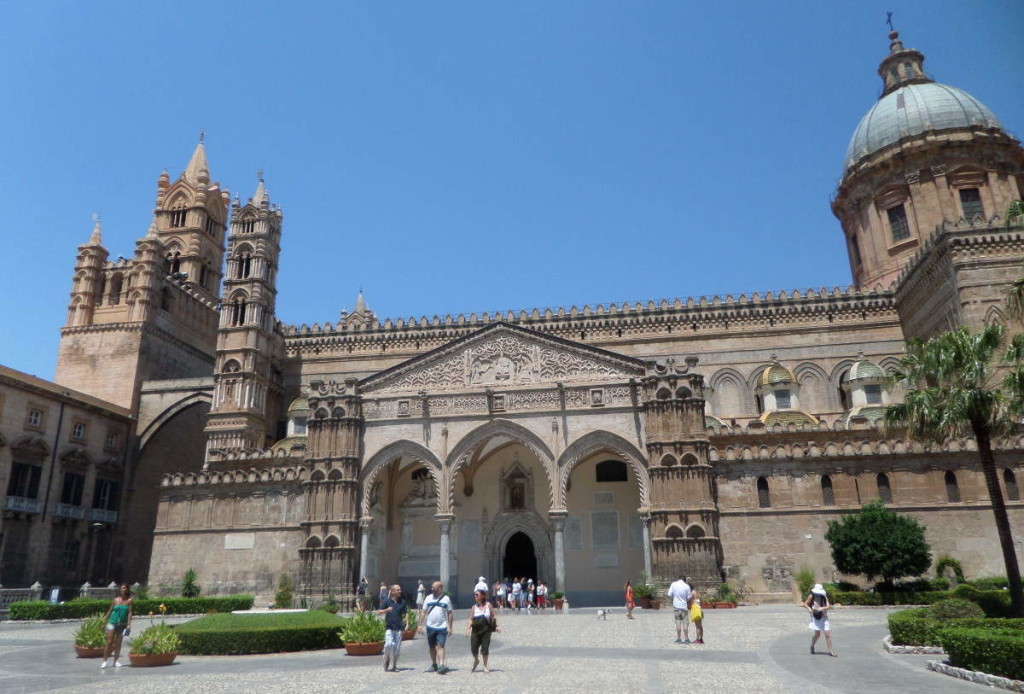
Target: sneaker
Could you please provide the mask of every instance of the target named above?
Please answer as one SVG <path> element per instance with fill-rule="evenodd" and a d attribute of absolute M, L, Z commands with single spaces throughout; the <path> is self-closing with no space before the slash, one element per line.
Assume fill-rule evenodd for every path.
<path fill-rule="evenodd" d="M 683 641 L 684 644 L 691 644 L 691 642 L 688 638 Z"/>
<path fill-rule="evenodd" d="M 107 668 L 109 664 L 108 663 L 105 659 L 101 665 L 101 669 L 103 669 Z"/>
<path fill-rule="evenodd" d="M 444 665 L 440 665 L 437 670 L 438 674 L 445 674 L 449 672 L 449 668 Z"/>
<path fill-rule="evenodd" d="M 683 643 L 682 639 L 677 638 L 674 643 L 677 644 L 681 644 Z"/>
<path fill-rule="evenodd" d="M 698 639 L 693 642 L 694 643 L 703 645 L 704 643 L 703 639 Z"/>
<path fill-rule="evenodd" d="M 123 664 L 115 660 L 114 663 L 114 667 L 120 668 Z"/>
<path fill-rule="evenodd" d="M 433 663 L 430 668 L 429 671 L 432 672 L 436 672 L 438 671 L 438 667 L 436 663 Z"/>
<path fill-rule="evenodd" d="M 385 659 L 383 664 L 385 672 L 386 671 L 390 670 L 390 665 L 389 660 Z"/>

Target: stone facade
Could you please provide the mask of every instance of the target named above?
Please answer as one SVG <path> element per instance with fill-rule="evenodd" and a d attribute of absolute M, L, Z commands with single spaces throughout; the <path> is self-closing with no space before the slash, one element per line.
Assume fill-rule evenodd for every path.
<path fill-rule="evenodd" d="M 244 206 L 211 182 L 202 143 L 178 181 L 161 175 L 153 226 L 130 260 L 109 261 L 97 228 L 78 256 L 56 380 L 110 400 L 135 416 L 127 465 L 130 490 L 116 538 L 122 578 L 172 586 L 192 566 L 208 592 L 250 591 L 269 597 L 282 573 L 291 574 L 306 598 L 349 597 L 359 577 L 414 586 L 417 579 L 445 581 L 461 601 L 479 576 L 530 575 L 569 593 L 573 604 L 618 602 L 624 582 L 645 573 L 665 580 L 684 572 L 706 586 L 728 579 L 769 600 L 790 597 L 793 573 L 806 566 L 822 581 L 836 578 L 824 536 L 828 521 L 877 498 L 924 521 L 933 550 L 959 557 L 969 574 L 1001 574 L 1001 555 L 972 440 L 926 446 L 893 438 L 876 425 L 886 404 L 900 399 L 887 382 L 908 337 L 928 337 L 953 327 L 1006 322 L 1001 299 L 1024 261 L 1024 227 L 1006 227 L 998 214 L 1024 189 L 1024 150 L 981 105 L 961 91 L 935 84 L 923 73 L 921 53 L 905 49 L 895 33 L 880 72 L 886 87 L 875 110 L 905 111 L 906 130 L 877 130 L 868 118 L 858 128 L 833 205 L 847 240 L 855 286 L 509 312 L 382 320 L 359 295 L 355 310 L 325 324 L 286 326 L 275 313 L 283 217 L 261 181 Z M 997 460 L 1012 521 L 1021 536 L 1021 440 L 998 441 Z"/>

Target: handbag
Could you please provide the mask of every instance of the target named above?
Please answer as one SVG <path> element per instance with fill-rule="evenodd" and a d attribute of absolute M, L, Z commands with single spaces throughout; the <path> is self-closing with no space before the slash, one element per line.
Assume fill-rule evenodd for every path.
<path fill-rule="evenodd" d="M 812 615 L 813 619 L 817 620 L 821 620 L 825 616 L 825 612 L 821 610 L 812 609 Z"/>
<path fill-rule="evenodd" d="M 690 606 L 690 614 L 689 614 L 691 621 L 698 621 L 702 619 L 703 615 L 701 606 L 695 602 Z"/>

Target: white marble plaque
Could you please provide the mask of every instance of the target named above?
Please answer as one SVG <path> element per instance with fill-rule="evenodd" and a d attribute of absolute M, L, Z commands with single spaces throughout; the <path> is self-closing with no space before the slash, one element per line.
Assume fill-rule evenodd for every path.
<path fill-rule="evenodd" d="M 564 535 L 564 543 L 566 551 L 573 550 L 583 550 L 582 527 L 580 516 L 566 516 L 565 522 Z"/>
<path fill-rule="evenodd" d="M 465 520 L 460 523 L 460 546 L 456 548 L 456 552 L 479 552 L 479 533 L 480 525 L 478 520 Z"/>
<path fill-rule="evenodd" d="M 643 547 L 643 520 L 639 514 L 631 514 L 629 518 L 629 548 L 638 549 Z"/>
<path fill-rule="evenodd" d="M 255 545 L 255 533 L 230 533 L 225 535 L 224 540 L 224 550 L 244 550 L 253 549 Z"/>
<path fill-rule="evenodd" d="M 594 550 L 613 549 L 619 549 L 619 528 L 618 521 L 619 515 L 617 511 L 592 511 L 591 515 L 592 537 L 592 546 Z"/>

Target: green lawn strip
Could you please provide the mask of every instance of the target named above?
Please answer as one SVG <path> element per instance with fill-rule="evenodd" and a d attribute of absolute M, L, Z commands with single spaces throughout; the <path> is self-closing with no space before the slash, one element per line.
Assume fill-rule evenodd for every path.
<path fill-rule="evenodd" d="M 162 613 L 161 606 L 166 607 L 166 615 L 183 614 L 198 614 L 250 609 L 254 601 L 252 595 L 234 595 L 236 596 L 187 598 L 175 597 L 159 597 L 144 599 L 134 599 L 134 609 L 136 616 L 144 616 L 151 613 L 157 615 Z M 104 613 L 111 604 L 111 600 L 99 599 L 75 599 L 65 603 L 53 605 L 46 601 L 24 601 L 12 603 L 9 607 L 8 618 L 12 620 L 36 620 L 85 618 Z"/>
<path fill-rule="evenodd" d="M 181 640 L 183 653 L 202 655 L 235 655 L 340 648 L 343 644 L 338 636 L 344 624 L 343 618 L 322 611 L 312 611 L 302 613 L 237 615 L 231 614 L 214 614 L 196 619 L 174 627 Z"/>

